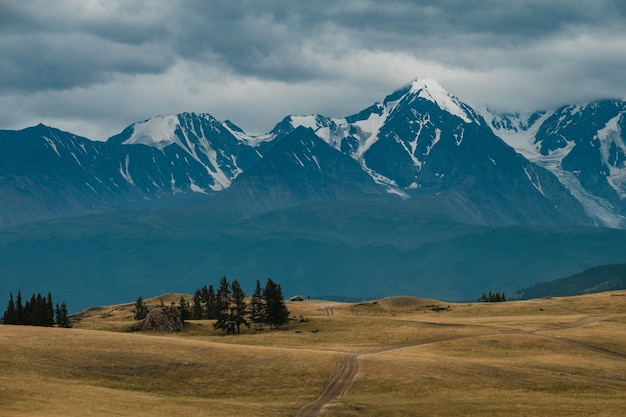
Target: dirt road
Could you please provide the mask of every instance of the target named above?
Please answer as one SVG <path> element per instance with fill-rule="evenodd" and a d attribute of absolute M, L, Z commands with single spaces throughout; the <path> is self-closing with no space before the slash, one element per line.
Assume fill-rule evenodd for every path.
<path fill-rule="evenodd" d="M 317 417 L 322 409 L 328 404 L 347 390 L 353 381 L 358 371 L 358 354 L 348 354 L 344 356 L 344 361 L 341 368 L 322 393 L 317 399 L 301 408 L 296 417 Z M 469 336 L 463 336 L 444 338 L 439 340 L 422 342 L 402 345 L 386 346 L 364 354 L 375 354 L 392 350 L 423 345 L 467 338 L 483 337 L 507 334 L 520 334 L 543 338 L 554 342 L 561 343 L 620 359 L 626 359 L 626 354 L 609 350 L 598 346 L 570 339 L 541 334 L 537 331 L 513 331 L 515 332 L 497 333 L 488 333 Z M 588 325 L 599 320 L 605 319 L 608 317 L 591 317 L 579 322 L 558 327 L 550 330 L 561 330 Z"/>
<path fill-rule="evenodd" d="M 344 357 L 344 361 L 342 367 L 319 397 L 314 401 L 306 405 L 299 410 L 297 417 L 316 417 L 324 406 L 339 396 L 348 389 L 354 378 L 358 370 L 358 362 L 356 354 L 349 354 Z"/>

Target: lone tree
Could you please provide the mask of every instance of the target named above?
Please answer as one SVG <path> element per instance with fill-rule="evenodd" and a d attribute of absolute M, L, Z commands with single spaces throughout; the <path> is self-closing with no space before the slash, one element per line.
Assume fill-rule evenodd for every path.
<path fill-rule="evenodd" d="M 134 312 L 134 319 L 137 320 L 142 320 L 146 318 L 148 311 L 148 309 L 142 297 L 138 297 L 135 303 Z"/>
<path fill-rule="evenodd" d="M 271 278 L 268 278 L 263 294 L 265 302 L 265 317 L 264 322 L 268 324 L 272 328 L 279 328 L 279 326 L 288 322 L 289 312 L 285 304 L 280 285 L 276 284 Z"/>

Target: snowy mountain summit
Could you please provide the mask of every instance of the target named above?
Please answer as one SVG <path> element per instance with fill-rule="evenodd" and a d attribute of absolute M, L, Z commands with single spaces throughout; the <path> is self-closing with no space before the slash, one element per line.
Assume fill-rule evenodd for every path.
<path fill-rule="evenodd" d="M 208 199 L 212 205 L 223 205 L 234 212 L 266 212 L 322 201 L 373 199 L 395 203 L 409 200 L 456 220 L 474 224 L 572 224 L 626 228 L 626 146 L 624 138 L 626 106 L 623 101 L 611 100 L 562 107 L 553 111 L 534 112 L 527 115 L 497 113 L 484 108 L 471 108 L 434 80 L 419 78 L 359 112 L 342 118 L 313 115 L 288 115 L 265 135 L 251 136 L 230 121 L 219 121 L 209 114 L 184 113 L 157 117 L 135 123 L 102 144 L 49 128 L 39 127 L 16 131 L 0 131 L 0 188 L 9 203 L 0 206 L 0 225 L 85 213 L 190 204 Z"/>
<path fill-rule="evenodd" d="M 432 101 L 434 103 L 441 109 L 460 118 L 467 123 L 476 122 L 475 116 L 470 108 L 453 96 L 436 81 L 432 79 L 416 79 L 411 85 L 410 94 L 416 94 L 418 97 Z"/>
<path fill-rule="evenodd" d="M 418 189 L 417 173 L 422 170 L 425 161 L 441 139 L 441 132 L 453 127 L 452 135 L 457 146 L 462 143 L 464 135 L 463 124 L 480 124 L 480 120 L 471 108 L 450 94 L 436 81 L 429 79 L 418 79 L 357 114 L 340 119 L 317 115 L 307 116 L 290 116 L 282 122 L 291 124 L 289 129 L 282 128 L 282 132 L 289 132 L 300 126 L 313 129 L 318 136 L 332 147 L 346 153 L 359 162 L 363 169 L 379 184 L 389 186 L 388 191 L 405 195 L 405 190 Z M 393 152 L 394 159 L 392 164 L 380 159 L 383 153 Z M 394 172 L 395 167 L 402 164 L 404 173 Z"/>

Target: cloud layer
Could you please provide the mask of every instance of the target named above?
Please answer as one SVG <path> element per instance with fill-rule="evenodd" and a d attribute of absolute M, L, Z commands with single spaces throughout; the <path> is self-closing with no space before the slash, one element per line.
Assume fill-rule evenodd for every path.
<path fill-rule="evenodd" d="M 207 112 L 222 120 L 227 118 L 251 133 L 265 133 L 285 115 L 318 113 L 339 117 L 353 114 L 417 77 L 437 78 L 451 93 L 472 104 L 488 104 L 502 110 L 532 110 L 600 98 L 626 98 L 626 3 L 620 0 L 519 0 L 513 3 L 496 0 L 375 1 L 371 0 L 296 2 L 287 0 L 273 1 L 127 1 L 72 0 L 15 2 L 0 0 L 0 128 L 16 129 L 42 122 L 94 139 L 104 140 L 133 122 L 161 114 L 173 114 L 185 111 Z"/>

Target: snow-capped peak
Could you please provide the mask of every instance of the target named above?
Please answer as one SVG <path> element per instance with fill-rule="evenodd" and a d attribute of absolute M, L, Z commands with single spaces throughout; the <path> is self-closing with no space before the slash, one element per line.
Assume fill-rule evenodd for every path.
<path fill-rule="evenodd" d="M 460 118 L 470 124 L 473 120 L 463 108 L 462 103 L 455 97 L 448 93 L 449 92 L 435 80 L 427 78 L 420 78 L 413 81 L 409 92 L 427 100 L 431 101 L 436 104 L 442 109 Z"/>
<path fill-rule="evenodd" d="M 162 115 L 140 122 L 133 125 L 133 134 L 122 143 L 126 145 L 139 144 L 158 148 L 162 149 L 176 142 L 176 138 L 175 131 L 180 125 L 178 117 L 169 115 Z"/>
<path fill-rule="evenodd" d="M 340 149 L 342 140 L 347 136 L 349 127 L 345 119 L 337 119 L 329 118 L 319 115 L 311 115 L 305 116 L 293 115 L 289 117 L 290 123 L 293 128 L 302 127 L 309 128 L 313 130 L 319 138 L 323 140 L 331 146 L 337 149 Z"/>

